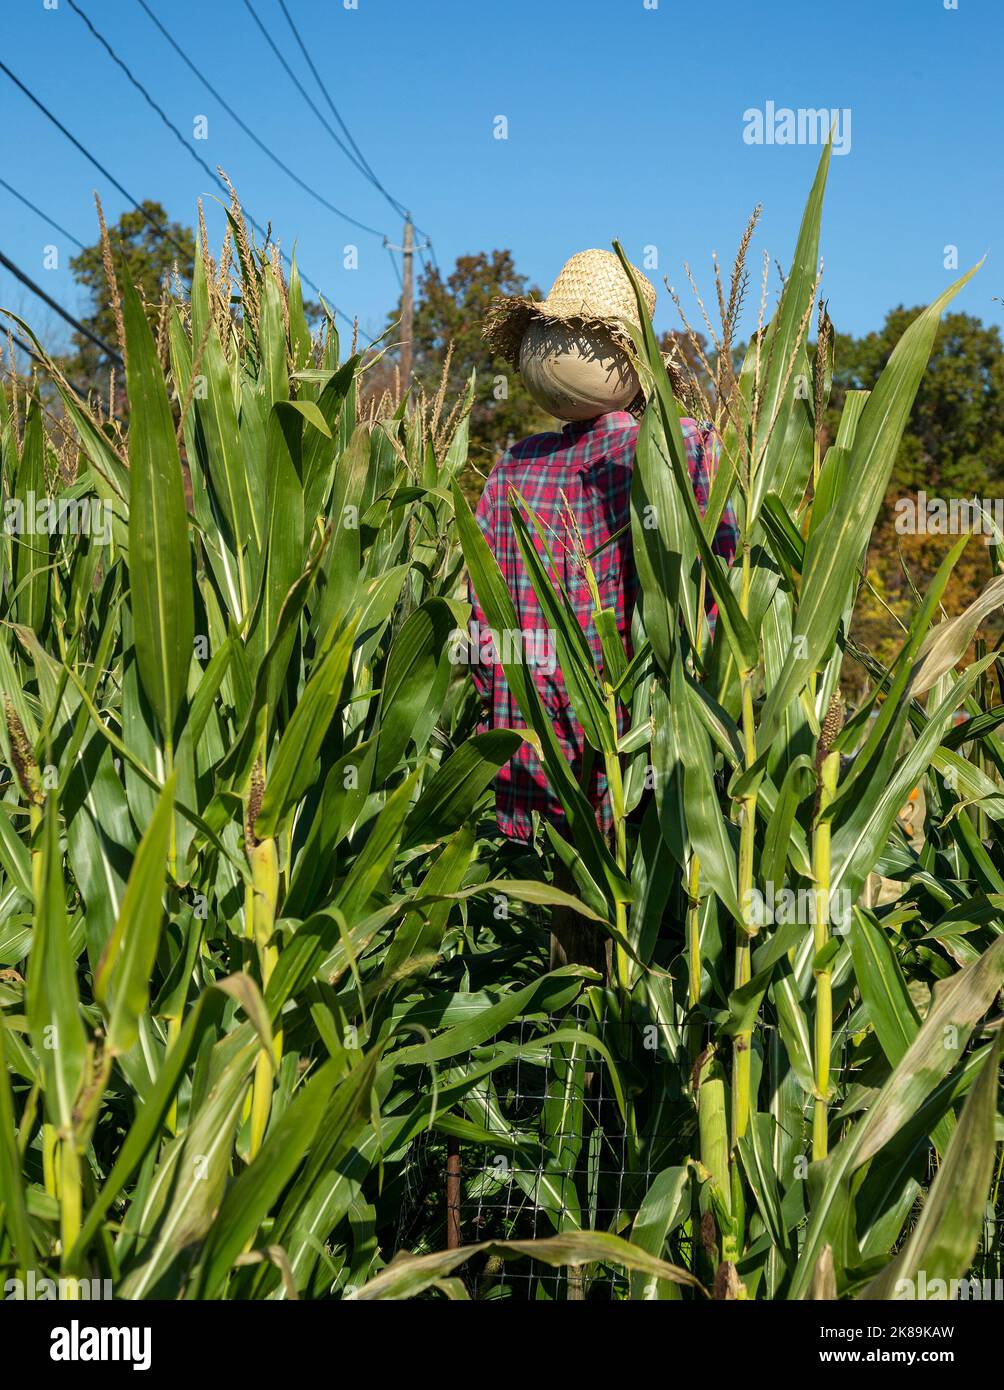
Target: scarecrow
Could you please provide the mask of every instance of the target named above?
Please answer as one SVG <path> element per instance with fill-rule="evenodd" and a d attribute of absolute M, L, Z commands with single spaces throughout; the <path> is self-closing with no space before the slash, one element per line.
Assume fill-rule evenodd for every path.
<path fill-rule="evenodd" d="M 630 497 L 635 444 L 645 401 L 633 363 L 629 324 L 638 326 L 637 301 L 629 279 L 615 254 L 592 248 L 567 260 L 545 300 L 500 296 L 490 306 L 482 332 L 487 345 L 519 371 L 533 400 L 564 424 L 562 429 L 525 438 L 504 451 L 488 477 L 477 510 L 477 520 L 507 582 L 520 623 L 523 655 L 564 754 L 607 831 L 611 821 L 604 774 L 574 715 L 546 621 L 522 563 L 509 512 L 509 491 L 514 488 L 547 534 L 553 559 L 551 573 L 565 588 L 599 666 L 602 655 L 583 558 L 589 555 L 603 607 L 613 608 L 622 640 L 630 651 L 630 626 L 638 585 L 631 544 Z M 562 809 L 533 750 L 525 742 L 496 777 L 496 806 L 499 829 L 512 840 L 530 843 L 537 815 L 568 834 Z M 506 681 L 496 646 L 472 639 L 472 674 L 484 704 L 486 727 L 525 728 L 525 723 Z M 718 441 L 710 427 L 685 418 L 681 423 L 696 500 L 703 512 L 717 462 Z M 715 550 L 731 561 L 735 543 L 735 519 L 727 508 L 715 538 Z M 552 958 L 583 960 L 581 946 L 561 942 L 562 922 L 555 916 Z M 473 637 L 482 637 L 489 625 L 472 590 Z M 646 277 L 636 270 L 650 317 L 657 293 Z"/>

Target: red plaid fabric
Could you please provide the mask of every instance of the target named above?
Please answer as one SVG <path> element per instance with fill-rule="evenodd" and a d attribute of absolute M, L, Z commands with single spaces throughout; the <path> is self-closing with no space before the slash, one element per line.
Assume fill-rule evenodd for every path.
<path fill-rule="evenodd" d="M 638 587 L 630 534 L 630 492 L 638 422 L 627 412 L 612 412 L 589 421 L 566 424 L 560 433 L 539 434 L 520 441 L 501 456 L 488 478 L 477 509 L 477 520 L 508 584 L 521 629 L 520 641 L 545 710 L 551 718 L 561 749 L 581 783 L 585 738 L 572 711 L 548 626 L 521 560 L 508 506 L 509 488 L 515 488 L 547 534 L 554 562 L 550 573 L 564 586 L 599 666 L 602 648 L 592 617 L 593 603 L 578 556 L 575 527 L 594 570 L 603 607 L 614 608 L 621 636 L 630 650 L 630 624 Z M 531 837 L 533 811 L 557 825 L 565 823 L 561 807 L 534 752 L 524 743 L 495 779 L 498 827 L 510 838 L 526 843 Z M 471 587 L 472 619 L 470 634 L 471 673 L 487 709 L 482 727 L 526 728 L 499 661 L 498 642 L 512 636 L 497 634 L 493 645 L 487 620 Z M 696 500 L 704 512 L 721 444 L 712 429 L 683 418 L 682 427 Z M 611 823 L 601 756 L 596 753 L 588 793 L 603 829 Z M 736 525 L 731 508 L 725 510 L 713 547 L 730 562 L 735 551 Z M 541 540 L 530 527 L 535 545 L 547 565 Z"/>

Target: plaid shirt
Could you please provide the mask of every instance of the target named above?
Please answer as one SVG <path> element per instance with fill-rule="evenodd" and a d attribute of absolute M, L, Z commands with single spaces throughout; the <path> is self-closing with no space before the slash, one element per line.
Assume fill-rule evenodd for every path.
<path fill-rule="evenodd" d="M 477 520 L 505 578 L 515 606 L 530 671 L 563 752 L 577 779 L 581 781 L 585 736 L 572 711 L 548 626 L 522 563 L 508 508 L 508 488 L 516 488 L 548 537 L 554 563 L 549 572 L 564 586 L 600 669 L 601 645 L 593 619 L 593 606 L 566 509 L 566 498 L 596 577 L 602 606 L 614 609 L 624 646 L 630 651 L 630 624 L 638 587 L 630 533 L 630 493 L 638 421 L 624 411 L 565 425 L 560 433 L 539 434 L 520 441 L 500 457 L 487 480 L 477 510 Z M 533 812 L 560 826 L 564 815 L 536 755 L 525 742 L 496 776 L 496 803 L 499 828 L 510 838 L 526 843 L 531 837 Z M 487 709 L 482 727 L 527 727 L 487 637 L 489 626 L 472 588 L 471 674 Z M 683 418 L 682 427 L 696 500 L 704 512 L 721 444 L 710 429 Z M 611 824 L 601 754 L 595 753 L 588 794 L 604 830 Z M 735 550 L 736 527 L 732 508 L 725 508 L 713 548 L 731 562 Z M 534 544 L 547 566 L 541 540 L 530 526 Z"/>

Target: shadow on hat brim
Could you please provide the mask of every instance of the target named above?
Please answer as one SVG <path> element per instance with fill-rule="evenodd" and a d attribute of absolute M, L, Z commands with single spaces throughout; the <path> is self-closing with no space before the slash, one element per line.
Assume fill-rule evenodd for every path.
<path fill-rule="evenodd" d="M 534 318 L 564 323 L 577 323 L 588 329 L 606 331 L 617 345 L 634 354 L 635 348 L 624 319 L 585 314 L 580 306 L 566 306 L 546 300 L 534 300 L 521 296 L 500 296 L 494 300 L 487 311 L 482 329 L 482 337 L 494 355 L 500 356 L 517 369 L 521 344 L 528 325 Z"/>

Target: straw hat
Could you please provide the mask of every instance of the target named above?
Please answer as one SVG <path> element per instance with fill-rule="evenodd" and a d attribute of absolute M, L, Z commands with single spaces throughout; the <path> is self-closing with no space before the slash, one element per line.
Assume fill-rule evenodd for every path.
<path fill-rule="evenodd" d="M 626 327 L 627 322 L 639 326 L 636 298 L 630 281 L 616 255 L 602 249 L 591 249 L 575 254 L 565 263 L 544 300 L 535 300 L 522 296 L 500 296 L 493 301 L 486 315 L 482 336 L 495 354 L 518 366 L 522 341 L 529 323 L 535 319 L 578 323 L 586 327 L 605 329 L 617 343 L 633 351 L 633 344 Z M 656 292 L 650 281 L 633 266 L 638 278 L 649 315 L 654 311 Z"/>

